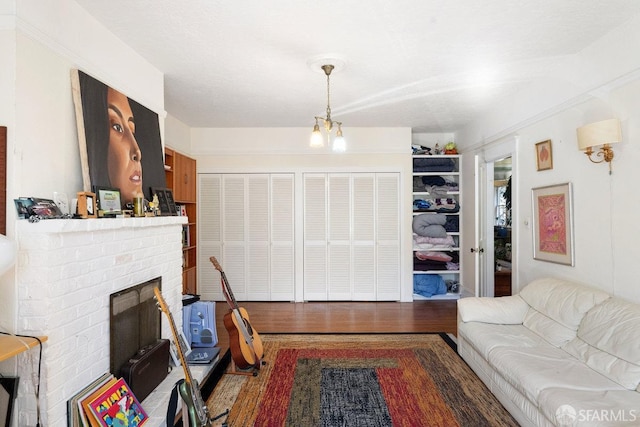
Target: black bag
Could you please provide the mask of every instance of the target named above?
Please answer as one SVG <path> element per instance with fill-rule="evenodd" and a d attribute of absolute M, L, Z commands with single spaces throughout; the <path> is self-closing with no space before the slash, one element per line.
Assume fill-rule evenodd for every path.
<path fill-rule="evenodd" d="M 170 355 L 169 350 L 170 344 L 168 339 L 162 339 L 153 344 L 149 345 L 141 349 L 121 367 L 120 374 L 124 379 L 140 402 L 141 402 L 165 379 L 169 371 L 169 363 Z"/>

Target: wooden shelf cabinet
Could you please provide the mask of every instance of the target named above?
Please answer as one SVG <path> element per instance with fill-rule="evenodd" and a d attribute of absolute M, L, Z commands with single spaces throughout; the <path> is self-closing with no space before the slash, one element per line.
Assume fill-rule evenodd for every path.
<path fill-rule="evenodd" d="M 171 188 L 177 206 L 183 207 L 182 211 L 188 218 L 188 223 L 184 225 L 183 236 L 183 294 L 197 294 L 197 211 L 196 160 L 173 150 L 165 147 L 165 175 L 167 188 Z"/>

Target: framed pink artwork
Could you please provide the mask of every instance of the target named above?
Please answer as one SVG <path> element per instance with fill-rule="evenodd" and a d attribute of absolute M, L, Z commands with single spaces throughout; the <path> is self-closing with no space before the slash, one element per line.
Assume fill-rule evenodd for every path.
<path fill-rule="evenodd" d="M 532 189 L 532 198 L 534 229 L 534 242 L 533 255 L 534 259 L 574 266 L 574 252 L 572 210 L 572 187 L 570 182 L 561 184 L 541 187 Z"/>

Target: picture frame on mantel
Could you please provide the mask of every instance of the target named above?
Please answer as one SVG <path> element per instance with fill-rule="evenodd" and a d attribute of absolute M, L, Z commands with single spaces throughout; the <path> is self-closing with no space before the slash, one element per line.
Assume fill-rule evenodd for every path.
<path fill-rule="evenodd" d="M 77 192 L 77 213 L 79 217 L 84 219 L 97 217 L 97 213 L 96 194 L 92 192 Z"/>
<path fill-rule="evenodd" d="M 119 189 L 115 188 L 95 186 L 97 187 L 94 187 L 97 200 L 98 217 L 114 217 L 123 213 L 122 210 L 121 194 Z"/>
<path fill-rule="evenodd" d="M 534 241 L 533 255 L 534 259 L 566 265 L 574 266 L 574 245 L 573 222 L 572 191 L 571 182 L 532 189 L 532 197 L 534 232 Z"/>
<path fill-rule="evenodd" d="M 175 202 L 173 196 L 171 189 L 162 187 L 154 187 L 150 189 L 152 195 L 157 195 L 158 200 L 159 204 L 160 216 L 173 216 L 177 215 Z"/>

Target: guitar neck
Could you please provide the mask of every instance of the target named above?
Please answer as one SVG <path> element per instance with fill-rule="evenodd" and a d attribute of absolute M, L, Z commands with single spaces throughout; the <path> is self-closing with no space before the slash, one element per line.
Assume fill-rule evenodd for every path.
<path fill-rule="evenodd" d="M 179 334 L 173 317 L 157 287 L 154 290 L 154 291 L 160 307 L 161 311 L 167 316 L 174 340 L 176 344 L 178 354 L 185 376 L 185 382 L 194 390 L 194 382 L 184 353 L 183 344 Z"/>
<path fill-rule="evenodd" d="M 222 288 L 228 303 L 233 310 L 237 310 L 239 307 L 225 273 L 216 258 L 213 255 L 210 260 L 218 272 L 220 273 L 221 277 Z"/>

